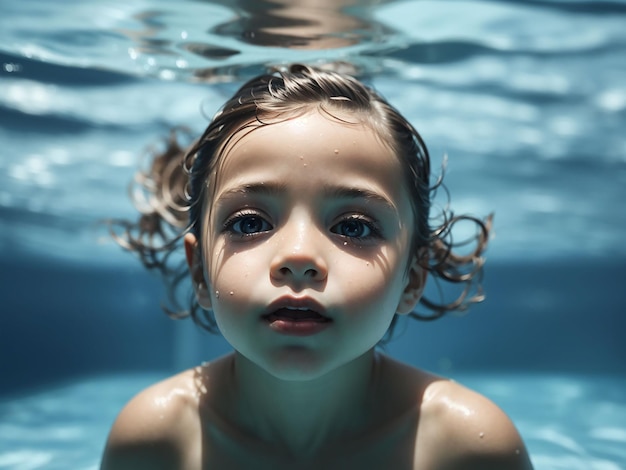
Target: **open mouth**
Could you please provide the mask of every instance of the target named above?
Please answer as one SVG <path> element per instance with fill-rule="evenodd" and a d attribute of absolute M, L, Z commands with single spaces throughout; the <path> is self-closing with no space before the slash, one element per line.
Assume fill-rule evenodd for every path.
<path fill-rule="evenodd" d="M 331 317 L 327 316 L 325 307 L 314 299 L 305 297 L 298 298 L 291 296 L 286 296 L 278 299 L 270 304 L 262 318 L 268 324 L 270 329 L 280 334 L 292 336 L 309 336 L 316 335 L 329 328 L 333 321 Z"/>
<path fill-rule="evenodd" d="M 323 323 L 331 322 L 331 319 L 313 310 L 305 308 L 280 308 L 264 316 L 264 318 L 270 322 L 280 321 L 302 323 L 308 322 Z"/>

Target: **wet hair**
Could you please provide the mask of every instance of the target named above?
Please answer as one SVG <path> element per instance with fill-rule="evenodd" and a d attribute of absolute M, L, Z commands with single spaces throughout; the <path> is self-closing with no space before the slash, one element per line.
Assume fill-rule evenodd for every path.
<path fill-rule="evenodd" d="M 484 297 L 481 286 L 483 258 L 491 230 L 491 215 L 484 220 L 469 215 L 453 215 L 447 203 L 432 214 L 431 202 L 438 190 L 445 190 L 441 175 L 432 185 L 430 157 L 426 145 L 417 131 L 402 115 L 374 90 L 348 75 L 296 64 L 285 70 L 275 70 L 252 79 L 243 85 L 215 116 L 201 136 L 186 149 L 179 142 L 182 137 L 190 141 L 190 132 L 185 129 L 173 129 L 162 150 L 154 149 L 149 152 L 151 163 L 136 174 L 131 196 L 141 214 L 137 221 L 114 220 L 110 224 L 112 236 L 124 248 L 137 254 L 144 266 L 160 273 L 168 287 L 168 305 L 163 307 L 169 315 L 176 318 L 191 316 L 195 323 L 212 332 L 218 332 L 212 312 L 203 310 L 192 294 L 189 309 L 181 308 L 178 292 L 180 284 L 190 276 L 185 260 L 171 256 L 181 247 L 183 236 L 190 231 L 202 240 L 202 214 L 210 210 L 212 185 L 226 148 L 242 132 L 288 119 L 315 109 L 345 122 L 358 122 L 369 126 L 393 151 L 401 163 L 413 210 L 415 223 L 408 261 L 418 256 L 421 265 L 440 285 L 438 302 L 423 296 L 417 309 L 409 315 L 420 320 L 433 320 L 449 312 L 465 310 L 470 304 L 482 301 Z M 473 236 L 460 242 L 453 239 L 453 227 L 460 222 L 474 224 L 476 229 Z M 452 301 L 444 301 L 440 281 L 459 286 Z M 466 245 L 470 247 L 465 254 L 459 254 L 458 249 Z M 396 314 L 387 336 L 391 335 L 397 319 Z"/>

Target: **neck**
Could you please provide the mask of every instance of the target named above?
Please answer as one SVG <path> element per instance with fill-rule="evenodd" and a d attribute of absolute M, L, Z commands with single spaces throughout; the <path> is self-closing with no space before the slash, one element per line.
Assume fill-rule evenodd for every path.
<path fill-rule="evenodd" d="M 237 421 L 255 435 L 264 440 L 290 449 L 293 455 L 309 455 L 340 437 L 348 438 L 357 434 L 365 428 L 372 409 L 377 359 L 374 351 L 370 350 L 365 354 L 316 379 L 303 381 L 293 380 L 283 380 L 275 377 L 237 353 L 233 355 L 232 374 L 234 388 L 233 403 Z"/>

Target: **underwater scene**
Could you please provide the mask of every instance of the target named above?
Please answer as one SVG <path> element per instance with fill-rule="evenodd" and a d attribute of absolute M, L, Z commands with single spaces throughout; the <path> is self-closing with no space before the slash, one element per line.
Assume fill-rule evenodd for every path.
<path fill-rule="evenodd" d="M 470 386 L 500 405 L 519 428 L 536 470 L 617 470 L 626 468 L 626 274 L 626 1 L 577 0 L 479 0 L 455 1 L 379 0 L 264 1 L 187 0 L 89 1 L 0 1 L 0 469 L 97 469 L 110 426 L 123 405 L 146 385 L 230 351 L 225 339 L 202 331 L 189 320 L 171 320 L 161 310 L 167 294 L 159 279 L 113 241 L 104 220 L 136 217 L 129 186 L 151 146 L 159 146 L 171 128 L 183 125 L 199 136 L 218 109 L 245 80 L 271 68 L 299 62 L 353 74 L 376 89 L 409 119 L 428 144 L 435 176 L 444 172 L 452 211 L 482 217 L 493 214 L 494 235 L 487 250 L 483 284 L 487 300 L 465 311 L 430 322 L 404 321 L 385 350 L 394 357 Z"/>

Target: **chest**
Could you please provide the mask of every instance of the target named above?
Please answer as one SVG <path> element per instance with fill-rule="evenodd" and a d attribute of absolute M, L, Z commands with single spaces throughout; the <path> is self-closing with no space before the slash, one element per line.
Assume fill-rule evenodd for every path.
<path fill-rule="evenodd" d="M 415 470 L 415 459 L 416 427 L 405 422 L 389 427 L 385 427 L 363 438 L 330 443 L 327 447 L 311 456 L 299 455 L 292 455 L 285 449 L 271 443 L 263 443 L 248 437 L 234 436 L 215 428 L 208 428 L 202 438 L 201 461 L 200 469 L 207 470 L 211 469 L 248 470 L 252 468 L 256 470 L 317 470 L 321 468 L 328 470 L 362 469 L 367 470 L 387 470 L 391 468 L 398 470 Z"/>

